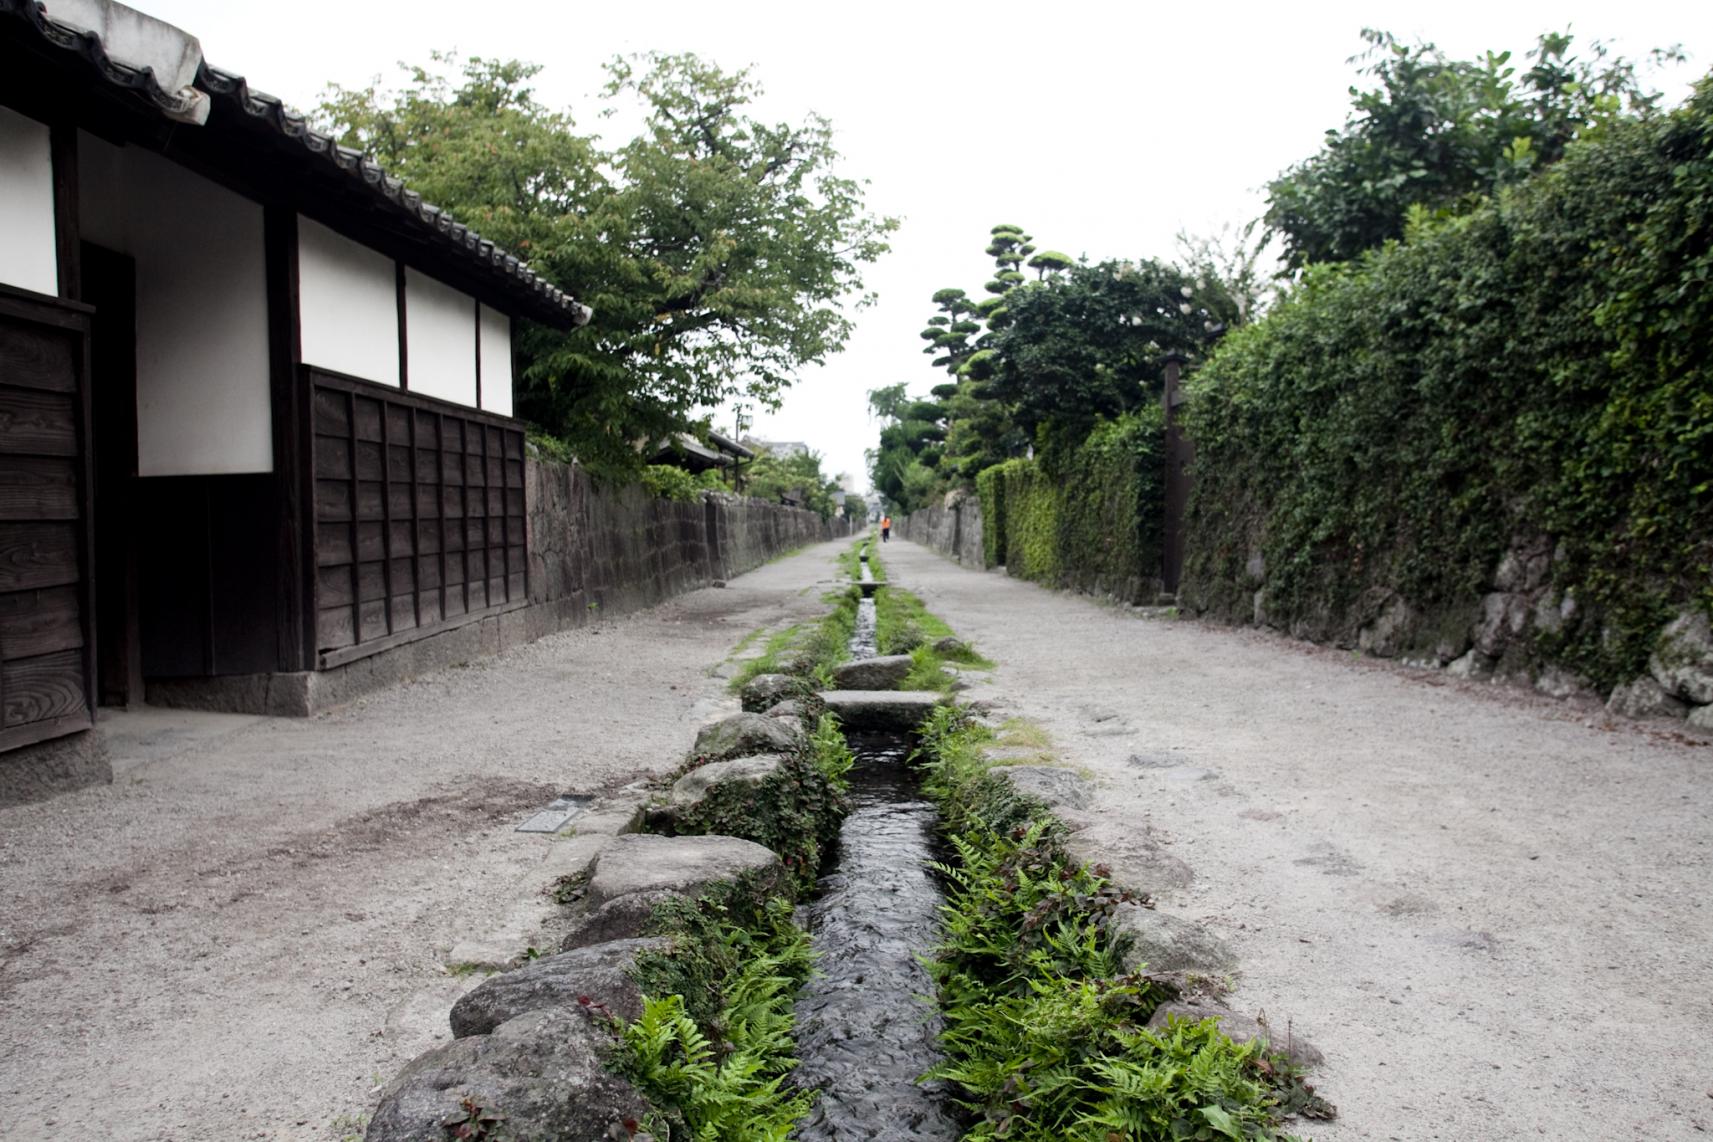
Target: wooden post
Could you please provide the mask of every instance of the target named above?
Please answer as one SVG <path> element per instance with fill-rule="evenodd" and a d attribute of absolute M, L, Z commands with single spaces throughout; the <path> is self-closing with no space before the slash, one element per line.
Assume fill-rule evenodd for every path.
<path fill-rule="evenodd" d="M 317 637 L 317 598 L 313 455 L 312 396 L 307 380 L 301 376 L 301 349 L 297 215 L 290 207 L 271 204 L 264 207 L 264 248 L 268 313 L 273 462 L 276 511 L 276 622 L 277 668 L 284 673 L 312 669 Z"/>

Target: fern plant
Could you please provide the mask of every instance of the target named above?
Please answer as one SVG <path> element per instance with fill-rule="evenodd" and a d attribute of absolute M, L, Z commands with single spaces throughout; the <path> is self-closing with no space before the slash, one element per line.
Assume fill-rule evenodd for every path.
<path fill-rule="evenodd" d="M 658 1111 L 655 1134 L 673 1142 L 786 1142 L 794 1123 L 809 1110 L 814 1096 L 785 1085 L 796 1064 L 792 1037 L 795 993 L 810 969 L 812 956 L 806 935 L 781 919 L 772 902 L 760 912 L 763 923 L 752 929 L 718 918 L 703 928 L 704 943 L 689 940 L 674 953 L 710 961 L 708 972 L 688 971 L 685 976 L 718 975 L 721 1003 L 707 1024 L 699 1023 L 680 993 L 645 996 L 642 1016 L 621 1028 L 618 1066 Z"/>

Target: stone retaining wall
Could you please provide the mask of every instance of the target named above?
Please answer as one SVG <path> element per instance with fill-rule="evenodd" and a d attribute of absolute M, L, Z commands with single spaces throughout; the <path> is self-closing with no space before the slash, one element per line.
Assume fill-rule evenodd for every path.
<path fill-rule="evenodd" d="M 941 503 L 894 519 L 895 531 L 901 537 L 931 548 L 965 566 L 983 570 L 986 566 L 983 547 L 983 522 L 980 501 L 976 496 L 953 491 Z"/>

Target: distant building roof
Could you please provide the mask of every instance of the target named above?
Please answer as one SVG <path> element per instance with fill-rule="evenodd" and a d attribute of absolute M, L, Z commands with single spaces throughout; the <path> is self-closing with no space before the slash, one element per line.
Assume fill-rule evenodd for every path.
<path fill-rule="evenodd" d="M 509 310 L 555 327 L 586 324 L 591 311 L 507 252 L 431 204 L 368 157 L 310 129 L 305 118 L 289 110 L 278 98 L 251 89 L 243 76 L 207 65 L 194 38 L 177 33 L 184 56 L 172 61 L 171 90 L 157 80 L 158 49 L 177 29 L 108 0 L 61 0 L 51 17 L 39 0 L 0 0 L 0 49 L 10 42 L 59 75 L 83 74 L 108 98 L 80 100 L 83 110 L 122 118 L 148 116 L 194 125 L 170 134 L 170 154 L 189 155 L 300 199 L 336 205 L 338 214 L 382 240 L 374 244 L 446 271 L 453 284 L 507 299 Z M 22 65 L 7 51 L 0 54 L 0 71 Z M 110 51 L 103 32 L 125 38 Z M 176 82 L 193 73 L 190 83 Z"/>

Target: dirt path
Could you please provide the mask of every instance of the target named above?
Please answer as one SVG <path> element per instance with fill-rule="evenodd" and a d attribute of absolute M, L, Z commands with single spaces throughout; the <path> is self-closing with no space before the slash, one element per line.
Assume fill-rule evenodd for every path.
<path fill-rule="evenodd" d="M 1713 749 L 1622 725 L 1608 728 L 1600 712 L 1397 669 L 1260 634 L 1154 619 L 954 565 L 923 548 L 894 540 L 882 550 L 888 578 L 910 588 L 999 665 L 997 687 L 1102 784 L 1103 810 L 1157 829 L 1197 874 L 1195 885 L 1160 906 L 1206 922 L 1235 946 L 1244 964 L 1234 1004 L 1311 1039 L 1328 1055 L 1318 1083 L 1341 1110 L 1340 1121 L 1304 1131 L 1321 1140 L 1693 1139 L 1713 1129 Z"/>
<path fill-rule="evenodd" d="M 677 764 L 724 684 L 709 673 L 752 628 L 820 610 L 814 582 L 831 579 L 839 543 L 824 545 L 639 615 L 600 624 L 433 676 L 310 720 L 158 714 L 115 760 L 115 785 L 0 812 L 0 1137 L 99 1142 L 342 1138 L 372 1105 L 371 1088 L 445 1032 L 447 950 L 488 925 L 537 880 L 551 840 L 512 828 L 561 791 L 590 792 Z"/>

